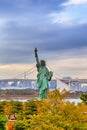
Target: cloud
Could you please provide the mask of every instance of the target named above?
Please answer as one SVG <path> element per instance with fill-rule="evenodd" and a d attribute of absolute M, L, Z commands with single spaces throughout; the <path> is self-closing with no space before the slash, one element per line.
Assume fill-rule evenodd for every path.
<path fill-rule="evenodd" d="M 70 6 L 64 6 L 66 7 L 62 6 L 65 7 L 60 10 L 62 11 L 54 11 L 49 14 L 49 18 L 50 18 L 52 23 L 55 24 L 57 24 L 64 27 L 77 26 L 82 24 L 86 24 L 87 22 L 87 14 L 84 12 L 87 12 L 87 4 L 80 4 L 79 6 L 77 5 L 72 4 L 74 5 Z"/>
<path fill-rule="evenodd" d="M 67 13 L 65 12 L 59 12 L 61 13 L 57 12 L 59 13 L 51 13 L 50 16 L 51 19 L 53 24 L 56 24 L 54 23 L 67 26 L 68 24 L 68 26 L 72 26 L 74 23 L 74 17 L 73 17 Z"/>
<path fill-rule="evenodd" d="M 6 21 L 5 20 L 5 19 L 0 18 L 0 27 L 4 26 Z"/>
<path fill-rule="evenodd" d="M 40 54 L 42 58 L 46 57 L 48 59 L 54 59 L 55 55 L 53 56 L 50 55 L 50 53 L 54 54 L 55 51 L 60 57 L 62 53 L 63 54 L 65 55 L 64 51 L 65 52 L 72 51 L 73 53 L 76 48 L 76 50 L 85 47 L 87 47 L 87 37 L 86 39 L 87 31 L 87 25 L 75 27 L 67 28 L 62 28 L 56 25 L 51 25 L 50 23 L 48 27 L 46 23 L 46 30 L 40 27 L 40 29 L 36 27 L 22 26 L 22 27 L 15 23 L 13 27 L 13 25 L 4 29 L 3 36 L 4 34 L 4 38 L 1 37 L 0 39 L 2 44 L 0 44 L 0 63 L 3 64 L 3 63 L 6 64 L 12 63 L 10 64 L 19 63 L 26 63 L 33 62 L 34 60 L 34 53 L 33 51 L 36 46 L 40 51 L 42 53 Z"/>
<path fill-rule="evenodd" d="M 68 2 L 65 2 L 60 5 L 64 6 L 77 5 L 83 4 L 87 4 L 87 0 L 68 0 Z"/>

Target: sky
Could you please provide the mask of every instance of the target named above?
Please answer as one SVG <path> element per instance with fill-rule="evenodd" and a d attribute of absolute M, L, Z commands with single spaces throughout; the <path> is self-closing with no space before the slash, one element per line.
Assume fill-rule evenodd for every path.
<path fill-rule="evenodd" d="M 0 0 L 0 77 L 1 79 L 6 78 L 13 78 L 15 75 L 23 73 L 28 70 L 35 66 L 34 48 L 38 47 L 38 54 L 40 59 L 42 59 L 46 60 L 47 67 L 55 73 L 59 77 L 85 78 L 87 78 L 87 12 L 87 0 Z M 29 75 L 29 79 L 33 76 Z"/>

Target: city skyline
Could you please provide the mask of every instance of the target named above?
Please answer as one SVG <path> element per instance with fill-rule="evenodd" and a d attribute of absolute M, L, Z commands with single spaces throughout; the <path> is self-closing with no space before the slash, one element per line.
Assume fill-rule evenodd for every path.
<path fill-rule="evenodd" d="M 58 73 L 59 77 L 65 77 L 69 76 L 73 78 L 87 78 L 87 23 L 87 13 L 86 15 L 87 7 L 87 0 L 32 0 L 14 0 L 16 1 L 8 0 L 0 0 L 0 78 L 7 78 L 14 77 L 16 74 L 24 72 L 29 69 L 33 67 L 35 65 L 34 48 L 36 47 L 38 48 L 38 52 L 40 59 L 45 59 L 48 67 L 49 69 L 53 69 L 54 72 Z M 36 77 L 36 73 L 32 76 Z"/>

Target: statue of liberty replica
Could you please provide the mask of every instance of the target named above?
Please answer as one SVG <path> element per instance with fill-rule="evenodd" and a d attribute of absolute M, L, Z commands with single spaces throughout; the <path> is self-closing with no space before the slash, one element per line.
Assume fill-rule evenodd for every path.
<path fill-rule="evenodd" d="M 37 70 L 38 72 L 37 77 L 37 81 L 39 93 L 39 99 L 41 100 L 45 98 L 47 98 L 47 94 L 49 89 L 49 84 L 48 83 L 51 79 L 53 75 L 53 72 L 48 70 L 48 67 L 47 69 L 46 64 L 44 60 L 39 61 L 38 55 L 37 51 L 38 51 L 36 47 L 34 51 L 35 52 L 36 64 Z"/>

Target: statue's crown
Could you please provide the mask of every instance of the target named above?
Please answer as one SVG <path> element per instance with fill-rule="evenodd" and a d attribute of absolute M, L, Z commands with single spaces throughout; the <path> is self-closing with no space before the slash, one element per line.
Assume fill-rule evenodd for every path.
<path fill-rule="evenodd" d="M 36 53 L 38 51 L 36 47 L 34 50 Z"/>

